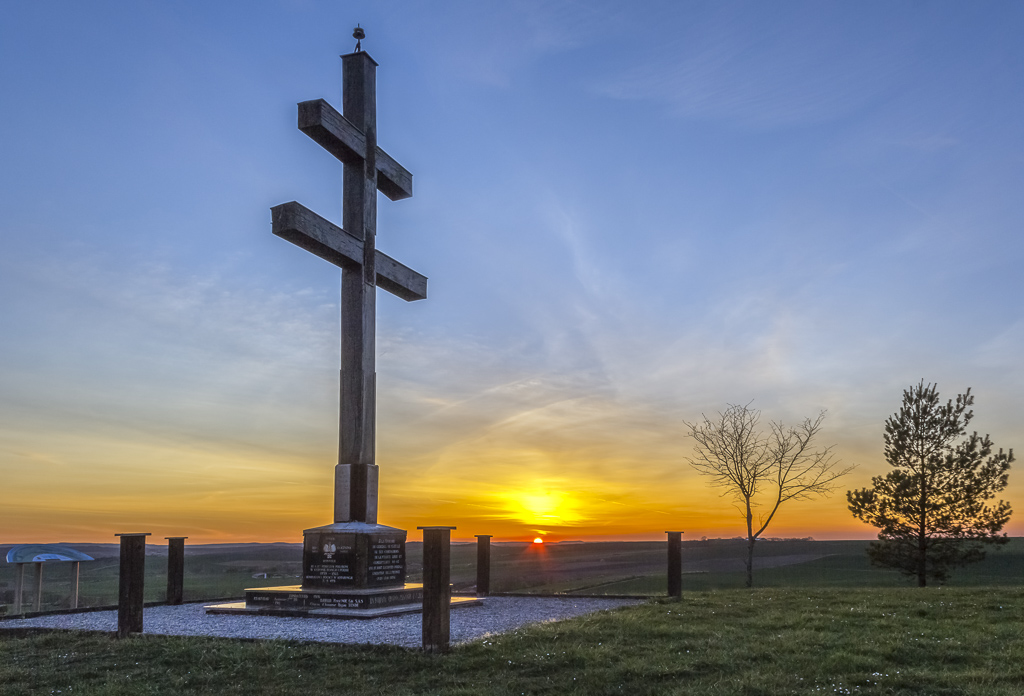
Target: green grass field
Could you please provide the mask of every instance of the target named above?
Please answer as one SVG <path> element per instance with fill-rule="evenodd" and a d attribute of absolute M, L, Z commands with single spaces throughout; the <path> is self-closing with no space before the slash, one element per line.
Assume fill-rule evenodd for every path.
<path fill-rule="evenodd" d="M 681 601 L 661 600 L 566 621 L 536 625 L 455 648 L 443 657 L 398 648 L 141 636 L 118 641 L 101 634 L 50 633 L 17 636 L 0 629 L 0 691 L 7 696 L 38 694 L 273 694 L 311 696 L 326 694 L 380 695 L 435 694 L 456 696 L 601 695 L 774 696 L 785 694 L 837 694 L 959 696 L 1018 696 L 1024 692 L 1024 588 L 778 588 L 687 593 Z"/>
<path fill-rule="evenodd" d="M 528 544 L 492 544 L 492 592 L 656 595 L 666 593 L 666 542 L 599 542 L 535 546 Z M 867 541 L 792 541 L 760 541 L 756 551 L 755 586 L 763 587 L 901 587 L 913 584 L 896 573 L 871 567 L 865 553 Z M 225 547 L 186 547 L 185 600 L 194 601 L 241 597 L 244 588 L 301 583 L 301 547 L 294 544 L 250 544 Z M 689 592 L 743 587 L 742 557 L 745 543 L 736 540 L 684 541 L 683 552 L 683 587 Z M 991 549 L 985 561 L 953 572 L 948 586 L 1024 586 L 1024 539 L 1016 538 L 1004 546 Z M 80 606 L 102 606 L 116 603 L 118 570 L 116 546 L 89 550 L 109 555 L 81 565 Z M 454 544 L 452 548 L 452 580 L 455 590 L 472 591 L 475 586 L 476 544 Z M 69 591 L 69 565 L 57 563 L 46 565 L 43 610 L 65 607 Z M 166 556 L 149 555 L 146 562 L 146 601 L 163 601 L 166 587 Z M 0 614 L 12 602 L 14 581 L 13 566 L 0 562 Z M 420 580 L 422 544 L 408 544 L 408 581 Z M 26 583 L 30 586 L 33 570 L 26 571 Z M 266 572 L 267 577 L 252 577 Z"/>

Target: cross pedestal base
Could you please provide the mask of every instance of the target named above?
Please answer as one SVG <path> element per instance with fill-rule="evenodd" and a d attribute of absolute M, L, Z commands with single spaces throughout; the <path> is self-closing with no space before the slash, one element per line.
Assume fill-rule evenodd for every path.
<path fill-rule="evenodd" d="M 302 585 L 245 589 L 245 601 L 205 606 L 207 614 L 248 614 L 326 618 L 369 618 L 422 611 L 423 585 L 406 583 L 406 531 L 383 525 L 360 522 L 344 522 L 304 530 Z M 451 608 L 481 604 L 474 598 L 458 597 L 451 600 Z"/>

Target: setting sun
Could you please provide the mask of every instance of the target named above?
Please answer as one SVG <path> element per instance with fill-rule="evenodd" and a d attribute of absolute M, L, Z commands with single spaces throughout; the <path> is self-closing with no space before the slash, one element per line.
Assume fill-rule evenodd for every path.
<path fill-rule="evenodd" d="M 533 540 L 534 544 L 538 545 L 542 545 L 544 542 L 542 538 L 538 537 Z"/>

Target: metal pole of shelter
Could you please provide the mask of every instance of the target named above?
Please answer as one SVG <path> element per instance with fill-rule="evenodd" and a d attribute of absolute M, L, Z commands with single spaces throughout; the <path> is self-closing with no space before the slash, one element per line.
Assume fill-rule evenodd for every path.
<path fill-rule="evenodd" d="M 71 588 L 69 602 L 71 609 L 77 609 L 79 600 L 80 561 L 73 561 L 71 568 Z"/>
<path fill-rule="evenodd" d="M 43 570 L 43 563 L 39 561 L 35 561 L 35 589 L 33 603 L 33 611 L 37 612 L 41 611 L 42 602 Z"/>
<path fill-rule="evenodd" d="M 16 563 L 15 590 L 13 608 L 13 614 L 18 615 L 22 614 L 22 605 L 24 586 L 24 563 Z"/>

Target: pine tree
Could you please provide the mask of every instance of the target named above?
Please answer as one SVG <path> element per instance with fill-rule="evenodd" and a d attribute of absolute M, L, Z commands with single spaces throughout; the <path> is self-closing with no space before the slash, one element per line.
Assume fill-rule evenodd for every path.
<path fill-rule="evenodd" d="M 984 559 L 983 544 L 1005 544 L 1007 536 L 999 533 L 1011 516 L 1011 507 L 1006 501 L 986 504 L 1007 486 L 1013 451 L 992 454 L 993 442 L 975 432 L 965 438 L 966 426 L 973 417 L 970 389 L 942 406 L 936 386 L 922 382 L 903 392 L 902 408 L 885 422 L 885 459 L 894 468 L 887 475 L 872 478 L 872 487 L 847 492 L 850 512 L 857 518 L 879 528 L 878 541 L 871 544 L 867 552 L 873 564 L 898 570 L 917 579 L 922 588 L 928 580 L 945 581 L 950 569 Z"/>

